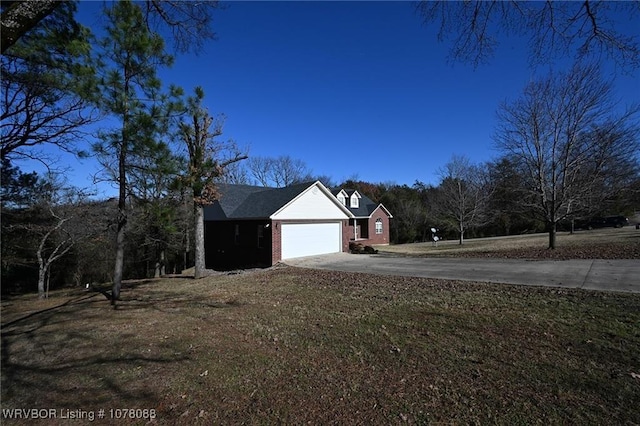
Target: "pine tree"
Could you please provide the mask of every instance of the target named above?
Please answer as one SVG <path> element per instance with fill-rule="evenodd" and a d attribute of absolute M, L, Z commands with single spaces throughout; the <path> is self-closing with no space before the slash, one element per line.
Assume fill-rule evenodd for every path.
<path fill-rule="evenodd" d="M 101 81 L 103 109 L 118 119 L 118 128 L 101 133 L 101 142 L 95 145 L 94 149 L 105 167 L 105 173 L 119 188 L 115 263 L 111 298 L 114 306 L 119 298 L 124 264 L 125 232 L 128 220 L 127 203 L 129 192 L 129 174 L 137 156 L 142 156 L 148 151 L 158 147 L 157 134 L 166 130 L 166 119 L 167 99 L 161 93 L 161 83 L 156 74 L 158 67 L 171 65 L 174 59 L 165 52 L 163 39 L 158 34 L 151 32 L 145 24 L 141 8 L 130 1 L 120 1 L 112 5 L 111 9 L 105 11 L 107 19 L 106 36 L 100 43 L 102 63 L 107 70 Z"/>
<path fill-rule="evenodd" d="M 78 153 L 77 141 L 82 139 L 82 128 L 98 118 L 92 113 L 96 95 L 95 69 L 90 52 L 90 31 L 76 22 L 74 18 L 76 7 L 74 2 L 62 2 L 54 11 L 4 52 L 1 58 L 1 85 L 2 95 L 0 153 L 1 159 L 34 158 L 47 163 L 47 158 L 40 150 L 44 144 L 54 145 L 68 152 Z"/>

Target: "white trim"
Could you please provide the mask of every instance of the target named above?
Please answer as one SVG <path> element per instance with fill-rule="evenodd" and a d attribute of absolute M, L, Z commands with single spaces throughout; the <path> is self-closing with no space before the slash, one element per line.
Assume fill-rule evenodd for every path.
<path fill-rule="evenodd" d="M 342 205 L 346 206 L 346 201 L 348 197 L 349 199 L 348 195 L 344 189 L 342 189 L 335 196 Z"/>
<path fill-rule="evenodd" d="M 298 195 L 288 202 L 282 207 L 272 214 L 269 218 L 273 220 L 278 219 L 277 216 L 300 198 L 309 191 L 314 188 L 318 188 L 321 192 L 347 216 L 346 218 L 350 218 L 355 217 L 348 208 L 340 203 L 337 199 L 320 181 L 316 181 L 307 188 L 299 193 Z M 334 219 L 346 219 L 343 217 L 337 217 Z M 307 219 L 315 219 L 311 217 Z"/>
<path fill-rule="evenodd" d="M 389 211 L 381 204 L 379 204 L 373 211 L 369 216 L 353 216 L 357 219 L 361 219 L 372 218 L 373 214 L 378 210 L 381 209 L 385 212 L 388 217 L 389 218 L 393 218 L 393 217 Z"/>
<path fill-rule="evenodd" d="M 349 198 L 350 208 L 359 208 L 360 200 L 362 198 L 360 194 L 359 194 L 357 190 L 355 190 L 351 196 Z"/>
<path fill-rule="evenodd" d="M 371 217 L 378 209 L 382 209 L 386 213 L 389 218 L 393 218 L 393 216 L 385 206 L 381 203 L 373 210 L 373 211 L 369 217 Z"/>
<path fill-rule="evenodd" d="M 375 222 L 375 233 L 376 235 L 380 235 L 383 234 L 384 230 L 382 218 L 377 218 Z M 378 224 L 380 224 L 379 227 L 378 229 Z"/>

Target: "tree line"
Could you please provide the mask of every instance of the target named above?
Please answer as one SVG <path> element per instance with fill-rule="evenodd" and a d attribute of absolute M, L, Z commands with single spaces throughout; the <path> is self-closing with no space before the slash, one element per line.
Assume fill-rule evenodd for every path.
<path fill-rule="evenodd" d="M 224 116 L 210 114 L 204 104 L 205 92 L 199 87 L 189 96 L 180 87 L 163 85 L 156 71 L 175 62 L 161 34 L 167 34 L 176 53 L 199 48 L 214 35 L 210 25 L 218 2 L 182 2 L 151 0 L 104 3 L 103 15 L 104 36 L 97 37 L 75 20 L 76 1 L 2 2 L 2 110 L 0 156 L 2 167 L 2 291 L 37 288 L 43 298 L 50 285 L 112 281 L 110 301 L 117 303 L 123 278 L 158 276 L 195 264 L 196 278 L 204 274 L 202 207 L 218 197 L 216 184 L 223 182 L 278 186 L 319 179 L 328 186 L 351 187 L 384 204 L 394 215 L 390 236 L 395 243 L 429 240 L 432 227 L 447 238 L 457 238 L 461 245 L 468 236 L 511 234 L 544 230 L 549 233 L 549 248 L 555 248 L 555 232 L 566 222 L 599 213 L 626 213 L 638 208 L 638 104 L 621 109 L 613 95 L 612 83 L 605 80 L 591 53 L 606 53 L 624 68 L 638 68 L 638 38 L 616 32 L 608 12 L 621 7 L 633 15 L 638 10 L 626 4 L 591 3 L 552 3 L 524 5 L 506 2 L 420 3 L 417 9 L 427 24 L 441 18 L 441 28 L 454 38 L 452 57 L 478 65 L 493 53 L 491 30 L 514 31 L 513 27 L 488 25 L 498 15 L 504 25 L 512 16 L 534 35 L 533 56 L 541 61 L 578 45 L 574 68 L 552 73 L 526 85 L 521 95 L 498 106 L 499 124 L 493 137 L 501 156 L 487 164 L 473 164 L 463 155 L 455 155 L 442 168 L 437 186 L 416 182 L 412 186 L 352 180 L 336 185 L 329 176 L 315 176 L 302 160 L 283 155 L 275 158 L 251 157 L 232 140 L 222 140 Z M 70 186 L 43 148 L 48 145 L 80 157 L 97 157 L 102 167 L 96 177 L 117 187 L 118 197 L 96 201 L 88 192 Z M 49 165 L 51 172 L 43 176 L 20 171 L 13 162 L 27 158 Z M 100 124 L 94 144 L 82 151 L 76 141 L 86 139 L 88 126 Z M 545 27 L 542 22 L 567 18 L 567 25 Z M 584 33 L 574 29 L 587 25 L 592 31 Z"/>

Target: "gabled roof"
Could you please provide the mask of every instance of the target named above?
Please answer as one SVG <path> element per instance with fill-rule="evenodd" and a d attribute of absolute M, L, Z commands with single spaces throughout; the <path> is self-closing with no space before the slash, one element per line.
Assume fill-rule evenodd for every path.
<path fill-rule="evenodd" d="M 389 217 L 392 217 L 391 213 L 381 204 L 376 203 L 366 196 L 361 194 L 357 191 L 353 189 L 332 189 L 332 194 L 337 197 L 340 192 L 346 193 L 348 198 L 355 193 L 360 197 L 359 203 L 359 207 L 355 208 L 350 207 L 350 203 L 347 202 L 346 208 L 356 217 L 361 218 L 366 217 L 370 217 L 373 212 L 379 207 L 380 207 L 387 213 Z"/>
<path fill-rule="evenodd" d="M 307 182 L 282 188 L 275 188 L 245 185 L 218 184 L 219 199 L 211 205 L 205 206 L 205 220 L 246 219 L 262 219 L 269 218 L 294 200 L 308 189 L 316 185 L 331 198 L 331 193 L 318 181 L 315 182 Z M 334 198 L 336 204 L 349 216 L 349 211 Z"/>

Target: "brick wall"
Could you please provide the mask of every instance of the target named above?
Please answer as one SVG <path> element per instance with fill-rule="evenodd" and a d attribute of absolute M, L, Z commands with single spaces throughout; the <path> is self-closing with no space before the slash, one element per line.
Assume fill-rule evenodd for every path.
<path fill-rule="evenodd" d="M 369 239 L 367 240 L 367 244 L 389 244 L 389 218 L 381 208 L 379 208 L 374 212 L 369 220 Z M 382 234 L 376 234 L 376 222 L 378 219 L 382 219 Z"/>
<path fill-rule="evenodd" d="M 349 220 L 343 220 L 342 223 L 342 252 L 349 252 L 349 244 L 350 240 L 352 237 L 352 229 L 349 225 Z"/>
<path fill-rule="evenodd" d="M 359 238 L 356 242 L 363 245 L 389 244 L 390 241 L 389 218 L 382 209 L 377 209 L 368 220 L 367 226 L 368 232 L 368 238 Z M 376 234 L 376 222 L 378 219 L 382 219 L 382 234 Z M 353 225 L 351 224 L 348 231 L 351 239 L 353 239 Z"/>
<path fill-rule="evenodd" d="M 281 250 L 282 242 L 281 234 L 282 222 L 280 221 L 272 221 L 271 225 L 272 239 L 272 264 L 275 264 L 282 260 L 282 248 Z"/>

